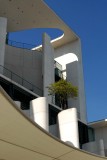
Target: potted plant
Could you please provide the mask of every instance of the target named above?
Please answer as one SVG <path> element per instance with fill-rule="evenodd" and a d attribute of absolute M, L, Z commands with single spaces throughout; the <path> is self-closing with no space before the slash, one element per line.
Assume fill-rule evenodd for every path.
<path fill-rule="evenodd" d="M 66 101 L 67 103 L 67 98 L 69 97 L 74 98 L 78 96 L 78 89 L 75 85 L 74 87 L 71 82 L 67 82 L 66 80 L 62 79 L 58 81 L 52 84 L 51 84 L 46 88 L 48 88 L 49 96 L 50 94 L 53 98 L 53 96 L 57 96 L 59 100 L 60 105 L 62 109 L 66 109 L 67 108 L 67 104 Z"/>

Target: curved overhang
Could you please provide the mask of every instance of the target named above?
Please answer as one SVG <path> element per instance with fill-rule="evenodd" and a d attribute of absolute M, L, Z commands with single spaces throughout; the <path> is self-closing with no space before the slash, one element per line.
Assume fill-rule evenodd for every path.
<path fill-rule="evenodd" d="M 70 42 L 74 41 L 79 38 L 78 37 L 60 18 L 41 0 L 0 0 L 0 3 L 3 5 L 0 5 L 0 17 L 6 17 L 8 20 L 7 31 L 10 32 L 22 30 L 36 28 L 57 28 L 63 31 L 64 32 L 64 36 L 62 39 L 55 41 L 52 42 L 52 43 L 55 48 Z"/>
<path fill-rule="evenodd" d="M 88 125 L 96 129 L 96 128 L 107 127 L 107 119 L 103 119 L 103 120 L 96 121 L 94 122 L 90 122 Z"/>
<path fill-rule="evenodd" d="M 52 136 L 41 128 L 36 124 L 29 119 L 17 108 L 15 104 L 10 98 L 4 91 L 0 86 L 0 159 L 3 160 L 31 160 L 71 160 L 69 159 L 78 160 L 102 160 L 106 159 L 105 157 L 101 157 L 82 151 L 67 144 L 59 140 Z"/>

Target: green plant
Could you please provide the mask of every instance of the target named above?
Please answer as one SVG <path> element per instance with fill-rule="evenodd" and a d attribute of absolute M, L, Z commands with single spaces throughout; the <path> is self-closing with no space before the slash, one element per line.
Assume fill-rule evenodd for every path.
<path fill-rule="evenodd" d="M 55 96 L 59 97 L 60 105 L 61 103 L 61 108 L 65 109 L 67 106 L 66 107 L 66 102 L 68 97 L 74 98 L 78 96 L 78 89 L 75 85 L 74 87 L 71 82 L 67 82 L 66 80 L 63 79 L 59 80 L 59 81 L 52 84 L 49 84 L 51 85 L 47 87 L 48 89 L 49 95 L 53 96 L 57 95 Z"/>

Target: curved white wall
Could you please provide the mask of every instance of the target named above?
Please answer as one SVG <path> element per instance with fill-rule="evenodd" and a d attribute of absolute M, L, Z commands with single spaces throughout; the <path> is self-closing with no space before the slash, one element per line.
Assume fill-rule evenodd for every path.
<path fill-rule="evenodd" d="M 94 141 L 87 143 L 83 144 L 82 149 L 92 153 L 97 154 L 103 156 L 105 156 L 104 146 L 104 142 L 103 139 L 98 140 L 100 141 Z"/>
<path fill-rule="evenodd" d="M 48 106 L 47 99 L 44 97 L 40 97 L 38 98 L 37 98 L 31 101 L 30 106 L 30 118 L 33 120 L 39 125 L 46 130 L 49 131 L 49 123 L 48 125 L 49 121 Z"/>
<path fill-rule="evenodd" d="M 79 148 L 79 140 L 78 129 L 78 125 L 77 112 L 76 108 L 69 108 L 71 109 L 67 109 L 62 111 L 58 114 L 58 118 L 59 128 L 60 138 L 61 140 L 70 144 L 78 148 Z"/>

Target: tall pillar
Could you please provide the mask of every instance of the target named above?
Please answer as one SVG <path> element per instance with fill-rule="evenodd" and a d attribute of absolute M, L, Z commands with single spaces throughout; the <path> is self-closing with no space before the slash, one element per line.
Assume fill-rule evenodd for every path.
<path fill-rule="evenodd" d="M 41 97 L 37 98 L 31 101 L 30 106 L 30 118 L 39 125 L 46 130 L 49 131 L 49 117 L 48 106 L 47 99 L 44 97 Z"/>
<path fill-rule="evenodd" d="M 54 50 L 51 43 L 50 42 L 50 37 L 45 33 L 43 36 L 43 87 L 44 95 L 42 96 L 47 97 L 48 102 L 51 103 L 52 101 L 52 97 L 48 95 L 48 91 L 47 87 L 51 84 L 54 83 Z"/>
<path fill-rule="evenodd" d="M 87 119 L 86 110 L 85 99 L 84 92 L 84 88 L 81 88 L 82 85 L 83 87 L 83 81 L 81 80 L 82 76 L 81 78 L 82 75 L 79 75 L 79 62 L 77 61 L 75 61 L 66 65 L 67 79 L 67 81 L 71 82 L 74 86 L 77 86 L 78 90 L 78 94 L 77 98 L 68 98 L 68 106 L 72 107 L 76 107 L 77 108 L 77 112 L 78 118 L 79 119 L 83 122 L 86 123 Z"/>
<path fill-rule="evenodd" d="M 3 66 L 4 66 L 4 62 L 5 52 L 5 47 L 6 35 L 7 23 L 7 19 L 2 17 L 0 17 L 0 65 Z M 1 66 L 0 68 L 1 69 Z M 0 71 L 1 71 L 2 70 L 0 70 Z"/>
<path fill-rule="evenodd" d="M 100 139 L 99 142 L 99 153 L 101 156 L 105 156 L 104 147 L 104 143 L 103 139 Z"/>
<path fill-rule="evenodd" d="M 58 115 L 59 131 L 60 135 L 60 139 L 63 141 L 76 147 L 79 148 L 79 139 L 78 128 L 78 124 L 77 113 L 76 108 L 71 108 L 69 109 L 68 109 L 61 111 Z"/>
<path fill-rule="evenodd" d="M 79 84 L 78 80 L 79 82 L 78 71 L 77 65 L 78 67 L 78 61 L 75 61 L 66 65 L 67 80 L 69 82 L 71 82 L 75 87 L 76 85 L 79 91 Z M 77 113 L 78 119 L 81 119 L 80 114 L 80 103 L 79 94 L 78 92 L 78 97 L 74 98 L 70 98 L 72 97 L 68 98 L 68 106 L 69 108 L 74 107 L 77 109 Z M 85 112 L 84 113 L 85 115 Z"/>

